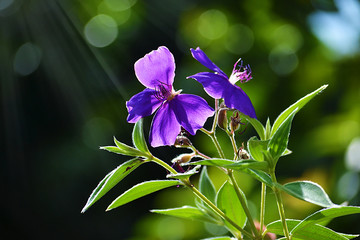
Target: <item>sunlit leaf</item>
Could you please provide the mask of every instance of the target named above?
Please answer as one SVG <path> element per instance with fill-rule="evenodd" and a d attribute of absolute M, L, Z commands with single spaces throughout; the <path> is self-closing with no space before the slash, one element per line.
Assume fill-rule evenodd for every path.
<path fill-rule="evenodd" d="M 117 198 L 111 203 L 107 209 L 107 211 L 118 207 L 137 199 L 152 193 L 163 189 L 166 188 L 177 185 L 181 185 L 180 181 L 174 180 L 156 180 L 152 181 L 149 181 L 138 184 L 134 186 L 125 192 Z"/>
<path fill-rule="evenodd" d="M 309 181 L 298 181 L 294 182 L 288 183 L 282 186 L 281 184 L 277 185 L 280 189 L 293 196 L 299 199 L 318 205 L 324 207 L 330 207 L 337 206 L 331 201 L 329 197 L 326 193 L 321 186 L 316 183 Z"/>
<path fill-rule="evenodd" d="M 292 121 L 297 111 L 297 109 L 295 109 L 292 113 L 288 115 L 288 117 L 284 120 L 276 131 L 271 138 L 268 145 L 268 150 L 270 154 L 274 160 L 274 164 L 276 164 L 277 159 L 284 153 L 287 148 L 288 142 L 291 126 Z"/>
<path fill-rule="evenodd" d="M 314 225 L 309 225 L 305 228 L 304 228 L 300 231 L 292 234 L 292 237 L 296 239 L 300 239 L 307 240 L 311 239 L 322 240 L 344 240 L 351 239 L 357 236 L 358 235 L 345 234 L 336 232 L 326 227 L 316 224 L 312 224 Z M 282 224 L 280 220 L 278 220 L 267 225 L 267 231 L 270 232 L 280 235 L 284 235 L 283 233 L 283 229 Z M 291 231 L 295 226 L 301 222 L 302 221 L 298 220 L 287 219 L 286 222 L 287 225 L 289 230 Z"/>
<path fill-rule="evenodd" d="M 108 146 L 100 147 L 100 149 L 106 150 L 113 153 L 129 156 L 139 156 L 148 157 L 148 154 L 142 152 L 137 149 L 120 142 L 114 137 L 114 141 L 116 145 L 117 146 Z"/>
<path fill-rule="evenodd" d="M 244 115 L 243 115 L 246 120 L 252 125 L 258 134 L 260 139 L 263 140 L 267 139 L 265 137 L 265 128 L 257 119 L 249 117 L 250 116 Z"/>
<path fill-rule="evenodd" d="M 247 169 L 243 172 L 245 172 L 253 177 L 259 181 L 265 183 L 267 186 L 272 187 L 274 184 L 270 176 L 266 173 L 265 172 L 253 169 Z"/>
<path fill-rule="evenodd" d="M 216 203 L 219 208 L 233 221 L 238 225 L 241 227 L 244 227 L 247 219 L 245 213 L 234 189 L 232 184 L 227 181 L 226 181 L 219 190 L 216 199 Z M 226 226 L 230 229 L 233 229 L 233 226 L 226 222 L 225 221 Z"/>
<path fill-rule="evenodd" d="M 141 151 L 145 153 L 149 153 L 149 150 L 146 143 L 143 132 L 143 121 L 141 118 L 139 121 L 135 123 L 132 134 L 132 140 L 135 147 Z"/>
<path fill-rule="evenodd" d="M 151 210 L 151 212 L 165 215 L 177 217 L 186 219 L 202 221 L 206 222 L 217 223 L 217 221 L 212 218 L 207 214 L 203 211 L 198 208 L 190 206 L 184 206 L 179 208 L 163 209 L 159 209 Z"/>
<path fill-rule="evenodd" d="M 204 195 L 211 201 L 214 203 L 215 203 L 216 194 L 216 190 L 211 180 L 208 175 L 206 167 L 203 167 L 200 177 L 199 182 L 199 188 L 200 192 Z"/>
<path fill-rule="evenodd" d="M 264 152 L 267 151 L 267 147 L 269 142 L 269 140 L 260 140 L 256 137 L 253 137 L 249 139 L 247 144 L 249 152 L 252 158 L 258 161 L 264 161 Z"/>
<path fill-rule="evenodd" d="M 354 214 L 359 214 L 360 212 L 360 207 L 352 206 L 337 206 L 329 208 L 323 209 L 322 209 L 305 218 L 305 219 L 298 224 L 292 229 L 292 233 L 299 232 L 297 231 L 302 231 L 302 229 L 307 227 L 309 225 L 332 220 L 333 218 Z"/>
<path fill-rule="evenodd" d="M 186 172 L 182 173 L 173 174 L 171 173 L 166 176 L 168 178 L 182 179 L 186 179 L 193 175 L 198 173 L 200 171 L 198 171 L 201 166 L 199 165 L 197 166 L 196 166 L 190 170 Z"/>
<path fill-rule="evenodd" d="M 284 120 L 296 109 L 297 109 L 296 112 L 298 111 L 304 106 L 314 97 L 325 89 L 328 85 L 324 85 L 321 87 L 309 94 L 300 99 L 296 102 L 290 106 L 279 115 L 275 121 L 272 128 L 271 135 L 272 136 L 273 136 Z"/>
<path fill-rule="evenodd" d="M 133 171 L 143 163 L 147 161 L 138 158 L 134 158 L 122 164 L 112 171 L 106 175 L 104 179 L 100 181 L 100 182 L 96 188 L 94 189 L 82 211 L 83 212 L 84 212 L 92 205 L 108 192 L 111 189 L 129 174 Z"/>
<path fill-rule="evenodd" d="M 188 164 L 193 165 L 197 165 L 212 166 L 216 166 L 220 167 L 234 163 L 234 161 L 233 160 L 225 159 L 214 158 L 212 159 L 208 159 L 192 162 Z"/>
<path fill-rule="evenodd" d="M 271 128 L 270 119 L 268 118 L 266 122 L 265 129 L 265 138 L 264 140 L 270 139 L 271 133 Z"/>

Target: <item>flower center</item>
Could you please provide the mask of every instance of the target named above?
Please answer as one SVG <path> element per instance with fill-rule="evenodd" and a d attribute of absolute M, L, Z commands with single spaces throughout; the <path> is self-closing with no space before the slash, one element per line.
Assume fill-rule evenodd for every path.
<path fill-rule="evenodd" d="M 241 83 L 243 83 L 247 82 L 252 79 L 252 72 L 249 64 L 244 66 L 243 63 L 243 62 L 240 58 L 234 65 L 234 67 L 231 75 L 229 79 L 229 81 L 233 84 L 240 80 Z"/>
<path fill-rule="evenodd" d="M 155 97 L 160 101 L 169 101 L 173 99 L 176 95 L 180 94 L 181 90 L 175 92 L 173 88 L 165 87 L 166 84 L 161 83 L 156 87 L 155 88 Z"/>

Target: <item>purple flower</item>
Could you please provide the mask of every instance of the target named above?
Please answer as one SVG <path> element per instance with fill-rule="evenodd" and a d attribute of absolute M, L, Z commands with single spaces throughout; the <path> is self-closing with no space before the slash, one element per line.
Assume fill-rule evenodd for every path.
<path fill-rule="evenodd" d="M 127 120 L 130 123 L 134 123 L 143 117 L 151 115 L 157 110 L 151 125 L 150 133 L 149 137 L 151 146 L 155 147 L 174 144 L 177 136 L 180 132 L 182 127 L 194 136 L 198 129 L 202 128 L 208 118 L 214 114 L 214 110 L 209 106 L 205 100 L 198 96 L 187 94 L 180 94 L 181 90 L 176 92 L 173 90 L 173 83 L 175 75 L 175 63 L 173 55 L 167 48 L 162 46 L 146 55 L 137 61 L 134 66 L 136 75 L 138 79 L 146 88 L 146 89 L 132 97 L 126 104 L 129 114 Z"/>
<path fill-rule="evenodd" d="M 215 73 L 209 72 L 201 72 L 194 75 L 188 77 L 196 80 L 202 84 L 206 92 L 212 97 L 216 99 L 223 98 L 226 106 L 230 108 L 239 110 L 240 112 L 253 118 L 256 118 L 256 114 L 253 106 L 250 99 L 246 94 L 239 86 L 235 85 L 238 80 L 242 83 L 246 82 L 252 79 L 250 66 L 248 65 L 244 66 L 240 58 L 235 64 L 230 78 L 218 67 L 212 62 L 202 50 L 199 47 L 195 49 L 191 49 L 192 56 L 203 65 L 213 71 Z"/>

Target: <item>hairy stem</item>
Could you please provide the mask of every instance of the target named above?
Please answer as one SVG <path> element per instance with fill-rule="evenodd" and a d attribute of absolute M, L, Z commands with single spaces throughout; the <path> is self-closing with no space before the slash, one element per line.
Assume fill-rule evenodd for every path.
<path fill-rule="evenodd" d="M 265 211 L 266 192 L 266 184 L 264 183 L 262 183 L 261 188 L 261 200 L 260 217 L 260 230 L 262 233 L 264 225 Z"/>
<path fill-rule="evenodd" d="M 233 172 L 234 171 L 230 170 L 228 171 L 228 175 L 233 186 L 239 200 L 249 221 L 248 221 L 252 230 L 253 234 L 257 237 L 259 237 L 260 236 L 254 224 L 254 221 L 252 217 L 246 202 L 244 197 L 242 193 L 241 194 L 240 189 L 234 177 Z"/>
<path fill-rule="evenodd" d="M 224 220 L 225 220 L 228 222 L 240 232 L 248 237 L 253 238 L 252 234 L 251 234 L 239 226 L 232 220 L 227 216 L 213 203 L 207 198 L 197 189 L 188 181 L 183 181 L 184 184 L 198 197 L 209 207 L 218 215 Z"/>
<path fill-rule="evenodd" d="M 276 199 L 279 213 L 283 228 L 284 236 L 285 236 L 287 240 L 291 240 L 291 239 L 288 228 L 286 222 L 285 212 L 282 199 L 280 190 L 276 187 L 277 180 L 275 174 L 275 170 L 273 169 L 270 173 L 272 180 L 274 184 L 274 188 L 273 186 L 272 189 L 275 194 Z"/>
<path fill-rule="evenodd" d="M 212 140 L 217 149 L 218 152 L 221 158 L 225 158 L 225 156 L 217 139 L 215 135 L 215 131 L 210 132 L 203 128 L 200 129 L 200 130 L 210 137 Z"/>

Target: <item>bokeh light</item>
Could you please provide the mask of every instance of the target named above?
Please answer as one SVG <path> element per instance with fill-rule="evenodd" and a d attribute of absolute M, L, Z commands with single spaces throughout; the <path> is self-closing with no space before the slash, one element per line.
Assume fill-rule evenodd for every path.
<path fill-rule="evenodd" d="M 230 26 L 226 34 L 225 46 L 227 50 L 234 54 L 236 54 L 240 55 L 250 50 L 254 43 L 254 35 L 252 29 L 247 26 L 243 24 L 235 24 Z"/>
<path fill-rule="evenodd" d="M 28 42 L 19 47 L 15 55 L 13 64 L 14 70 L 17 73 L 24 76 L 33 73 L 38 67 L 41 61 L 42 55 L 41 49 L 39 47 L 32 43 Z"/>
<path fill-rule="evenodd" d="M 226 16 L 222 11 L 215 9 L 210 9 L 212 10 L 208 10 L 201 14 L 198 20 L 198 30 L 202 36 L 211 40 L 217 39 L 221 37 L 227 32 L 228 26 L 228 21 Z"/>
<path fill-rule="evenodd" d="M 91 19 L 85 26 L 84 30 L 84 34 L 88 42 L 92 45 L 100 48 L 105 47 L 109 45 L 117 38 L 118 32 L 117 24 L 115 20 L 111 17 L 107 15 L 103 14 L 99 14 Z"/>
<path fill-rule="evenodd" d="M 287 47 L 277 47 L 272 50 L 269 55 L 269 63 L 273 71 L 279 75 L 284 76 L 282 75 L 287 75 L 294 71 L 297 68 L 298 64 L 298 58 L 295 52 L 291 49 Z"/>

